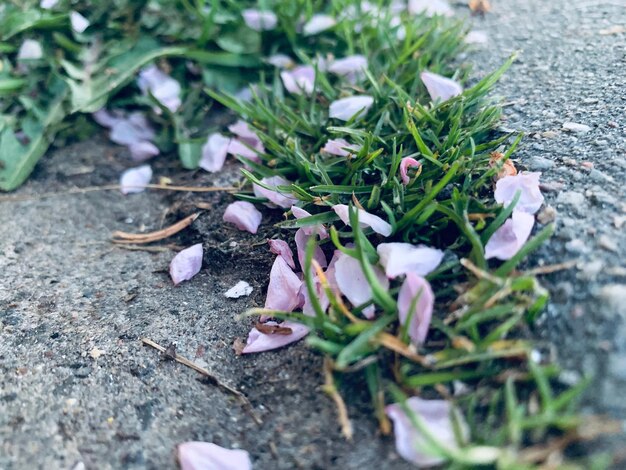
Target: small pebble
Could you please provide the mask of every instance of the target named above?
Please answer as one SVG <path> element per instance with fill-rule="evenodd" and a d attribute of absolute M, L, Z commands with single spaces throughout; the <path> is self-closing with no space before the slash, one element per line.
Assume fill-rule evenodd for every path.
<path fill-rule="evenodd" d="M 611 284 L 603 287 L 600 292 L 600 298 L 610 309 L 614 310 L 614 312 L 626 317 L 626 284 Z"/>
<path fill-rule="evenodd" d="M 538 222 L 544 225 L 556 221 L 557 211 L 553 206 L 547 205 L 538 213 L 537 218 Z"/>
<path fill-rule="evenodd" d="M 607 235 L 603 235 L 598 238 L 598 246 L 608 251 L 617 252 L 618 252 L 618 247 L 614 240 L 610 237 Z"/>
<path fill-rule="evenodd" d="M 572 122 L 566 122 L 562 125 L 564 130 L 576 133 L 586 133 L 590 131 L 591 127 L 583 124 Z"/>
<path fill-rule="evenodd" d="M 555 166 L 555 162 L 547 158 L 539 156 L 533 156 L 528 161 L 528 165 L 530 169 L 535 170 L 547 170 L 552 168 Z"/>
<path fill-rule="evenodd" d="M 570 252 L 575 253 L 585 253 L 589 251 L 589 249 L 586 245 L 584 241 L 581 239 L 573 239 L 565 244 L 565 249 Z"/>
<path fill-rule="evenodd" d="M 237 298 L 250 295 L 253 290 L 252 286 L 248 283 L 244 281 L 239 281 L 236 285 L 229 289 L 224 295 L 229 298 Z"/>
<path fill-rule="evenodd" d="M 576 206 L 583 205 L 586 201 L 585 197 L 582 193 L 574 191 L 565 191 L 560 193 L 557 197 L 556 202 L 559 204 L 563 204 L 572 206 Z"/>

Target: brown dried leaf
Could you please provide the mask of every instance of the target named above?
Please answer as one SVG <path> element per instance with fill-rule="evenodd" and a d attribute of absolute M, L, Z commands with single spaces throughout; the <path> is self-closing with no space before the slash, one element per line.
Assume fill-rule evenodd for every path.
<path fill-rule="evenodd" d="M 469 0 L 468 5 L 473 14 L 483 14 L 487 13 L 491 10 L 491 6 L 489 0 Z"/>
<path fill-rule="evenodd" d="M 281 335 L 289 335 L 293 333 L 292 329 L 287 327 L 283 327 L 279 325 L 270 325 L 261 323 L 257 323 L 255 326 L 256 329 L 262 333 L 270 335 L 274 334 Z"/>

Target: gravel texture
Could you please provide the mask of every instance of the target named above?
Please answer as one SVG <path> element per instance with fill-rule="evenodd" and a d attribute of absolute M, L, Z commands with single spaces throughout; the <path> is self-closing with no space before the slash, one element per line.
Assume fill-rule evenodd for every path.
<path fill-rule="evenodd" d="M 193 439 L 249 450 L 256 469 L 409 468 L 395 453 L 392 438 L 379 438 L 362 386 L 351 384 L 358 393 L 347 402 L 356 429 L 354 443 L 341 440 L 332 402 L 319 391 L 321 359 L 300 344 L 276 352 L 238 358 L 231 347 L 235 338 L 245 339 L 252 321 L 235 317 L 246 308 L 262 304 L 271 257 L 262 241 L 275 232 L 268 222 L 255 237 L 224 226 L 219 217 L 230 197 L 224 194 L 186 195 L 149 192 L 125 197 L 112 190 L 0 204 L 0 409 L 0 469 L 69 469 L 81 461 L 88 468 L 174 468 L 175 444 Z M 543 344 L 565 368 L 562 380 L 571 384 L 587 374 L 596 377 L 586 401 L 587 410 L 626 419 L 626 347 L 625 184 L 626 154 L 625 33 L 603 34 L 613 26 L 626 24 L 626 6 L 621 2 L 593 1 L 493 0 L 493 12 L 472 22 L 489 35 L 489 43 L 466 55 L 476 66 L 477 78 L 500 65 L 511 52 L 521 50 L 519 57 L 496 90 L 508 102 L 502 127 L 528 134 L 516 155 L 516 165 L 543 173 L 546 204 L 539 217 L 546 223 L 557 220 L 557 235 L 531 260 L 534 265 L 547 265 L 575 259 L 575 268 L 542 277 L 554 297 L 536 330 Z M 114 182 L 127 162 L 124 150 L 97 139 L 50 153 L 17 197 Z M 127 251 L 109 244 L 111 230 L 158 229 L 192 212 L 197 201 L 213 206 L 171 243 L 182 246 L 204 243 L 204 269 L 192 280 L 173 289 L 166 270 L 174 252 Z M 235 399 L 184 366 L 163 359 L 157 351 L 141 345 L 142 336 L 166 346 L 176 342 L 178 352 L 209 370 L 220 380 L 245 392 L 264 423 L 257 425 Z M 225 184 L 237 170 L 232 166 L 214 180 L 202 173 L 182 172 L 175 162 L 162 159 L 155 166 L 155 178 L 166 175 L 186 184 Z M 228 300 L 223 294 L 242 279 L 254 287 L 251 296 Z"/>

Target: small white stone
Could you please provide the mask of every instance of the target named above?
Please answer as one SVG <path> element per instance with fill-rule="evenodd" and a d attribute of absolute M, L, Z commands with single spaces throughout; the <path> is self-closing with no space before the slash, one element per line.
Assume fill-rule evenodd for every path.
<path fill-rule="evenodd" d="M 237 298 L 250 295 L 254 289 L 247 282 L 243 281 L 239 281 L 236 285 L 229 289 L 224 295 L 229 298 Z"/>
<path fill-rule="evenodd" d="M 571 122 L 565 122 L 563 125 L 563 129 L 571 132 L 578 133 L 586 133 L 590 131 L 591 127 L 583 124 Z"/>

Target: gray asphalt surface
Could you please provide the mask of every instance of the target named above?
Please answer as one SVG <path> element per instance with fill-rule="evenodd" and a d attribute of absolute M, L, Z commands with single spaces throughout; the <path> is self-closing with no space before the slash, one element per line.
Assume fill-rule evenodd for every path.
<path fill-rule="evenodd" d="M 271 353 L 241 358 L 232 353 L 232 340 L 246 337 L 251 321 L 234 319 L 236 314 L 263 301 L 263 290 L 271 261 L 264 246 L 254 244 L 273 231 L 268 224 L 259 236 L 245 236 L 222 225 L 219 215 L 228 198 L 224 195 L 185 196 L 148 192 L 130 197 L 108 192 L 0 204 L 0 469 L 69 469 L 81 461 L 89 468 L 174 468 L 174 445 L 188 440 L 203 440 L 250 451 L 256 469 L 295 468 L 409 468 L 395 453 L 392 439 L 379 437 L 363 396 L 349 397 L 349 409 L 357 433 L 352 444 L 341 440 L 332 403 L 319 392 L 321 359 L 301 345 Z M 493 0 L 493 13 L 473 21 L 491 40 L 466 57 L 475 64 L 477 78 L 500 65 L 512 51 L 523 51 L 496 91 L 507 100 L 505 127 L 528 133 L 516 156 L 518 166 L 544 172 L 546 202 L 554 209 L 559 232 L 532 260 L 541 266 L 576 259 L 576 268 L 543 277 L 554 297 L 536 332 L 566 368 L 561 380 L 572 382 L 589 373 L 596 378 L 585 409 L 626 419 L 626 326 L 625 204 L 626 134 L 626 33 L 604 34 L 600 32 L 626 23 L 626 5 L 622 2 L 585 1 Z M 53 152 L 39 166 L 31 180 L 15 194 L 26 195 L 115 182 L 125 162 L 123 150 L 98 139 Z M 217 215 L 204 215 L 173 243 L 186 246 L 202 241 L 206 250 L 203 271 L 190 282 L 173 289 L 165 271 L 173 252 L 151 253 L 113 248 L 108 241 L 111 230 L 155 229 L 189 213 L 197 201 L 212 203 Z M 141 345 L 140 338 L 148 337 L 166 346 L 175 341 L 179 353 L 207 368 L 220 379 L 245 391 L 263 422 L 259 427 L 230 395 L 203 381 L 194 372 Z M 212 181 L 205 175 L 178 171 L 174 162 L 159 162 L 155 176 L 171 176 L 190 185 Z M 221 295 L 242 278 L 255 288 L 250 297 L 230 301 Z M 567 121 L 590 127 L 585 133 L 563 130 Z M 217 185 L 236 170 L 231 167 Z"/>

